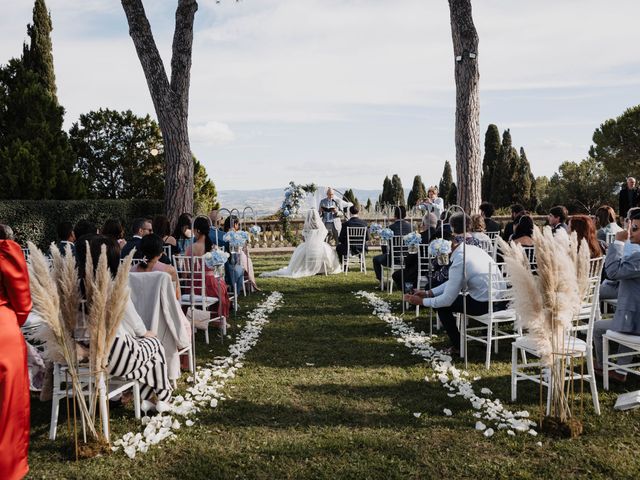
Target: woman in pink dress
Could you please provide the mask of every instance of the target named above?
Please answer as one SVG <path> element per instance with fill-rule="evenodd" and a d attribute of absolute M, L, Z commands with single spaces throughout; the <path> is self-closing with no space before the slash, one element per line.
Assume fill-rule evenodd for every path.
<path fill-rule="evenodd" d="M 27 457 L 29 442 L 30 416 L 30 399 L 26 344 L 19 327 L 24 323 L 31 308 L 31 301 L 27 268 L 22 250 L 17 243 L 4 239 L 2 225 L 0 227 L 0 281 L 0 478 L 10 480 L 23 478 L 28 471 Z"/>
<path fill-rule="evenodd" d="M 213 270 L 205 265 L 205 275 L 206 295 L 209 296 L 219 298 L 219 307 L 218 314 L 225 317 L 228 321 L 230 310 L 230 302 L 228 294 L 228 288 L 226 283 L 224 277 L 216 276 Z M 201 217 L 197 217 L 194 223 L 194 230 L 195 242 L 186 248 L 185 255 L 202 256 L 211 251 L 213 245 L 208 235 L 209 229 L 209 223 L 207 218 Z"/>

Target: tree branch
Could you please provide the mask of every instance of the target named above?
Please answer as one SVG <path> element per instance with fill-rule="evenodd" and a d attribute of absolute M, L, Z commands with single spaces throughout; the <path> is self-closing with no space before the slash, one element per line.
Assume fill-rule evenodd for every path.
<path fill-rule="evenodd" d="M 173 41 L 171 67 L 171 80 L 170 87 L 180 107 L 184 112 L 188 111 L 190 76 L 192 57 L 193 31 L 195 13 L 198 8 L 197 0 L 179 0 L 176 12 L 176 21 Z"/>
<path fill-rule="evenodd" d="M 134 44 L 144 72 L 158 118 L 161 118 L 161 113 L 169 106 L 170 98 L 170 88 L 166 72 L 152 33 L 150 25 L 148 20 L 141 0 L 121 0 L 122 5 L 126 15 L 129 27 L 129 32 Z"/>

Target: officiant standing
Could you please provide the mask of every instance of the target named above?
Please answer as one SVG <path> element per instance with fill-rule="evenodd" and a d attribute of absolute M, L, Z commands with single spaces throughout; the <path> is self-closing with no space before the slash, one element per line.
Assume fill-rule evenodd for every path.
<path fill-rule="evenodd" d="M 341 223 L 338 217 L 338 212 L 353 205 L 352 203 L 335 197 L 333 189 L 329 187 L 326 192 L 327 196 L 320 203 L 319 212 L 322 218 L 322 220 L 329 233 L 329 235 L 337 245 L 341 228 Z"/>

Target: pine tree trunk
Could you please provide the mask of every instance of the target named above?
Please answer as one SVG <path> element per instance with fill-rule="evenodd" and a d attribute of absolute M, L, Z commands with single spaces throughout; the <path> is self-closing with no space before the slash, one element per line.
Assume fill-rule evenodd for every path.
<path fill-rule="evenodd" d="M 455 134 L 456 154 L 457 202 L 468 212 L 476 212 L 481 202 L 481 188 L 482 166 L 480 150 L 479 108 L 478 36 L 472 18 L 471 0 L 449 0 L 452 35 L 453 40 L 455 64 L 456 98 L 456 125 Z"/>
<path fill-rule="evenodd" d="M 180 214 L 184 212 L 192 212 L 194 199 L 193 164 L 188 132 L 188 107 L 194 19 L 198 6 L 196 0 L 178 0 L 171 64 L 171 81 L 169 82 L 163 63 L 158 50 L 141 0 L 121 0 L 128 22 L 131 36 L 145 75 L 163 137 L 166 164 L 165 175 L 165 210 L 171 223 L 175 224 Z"/>

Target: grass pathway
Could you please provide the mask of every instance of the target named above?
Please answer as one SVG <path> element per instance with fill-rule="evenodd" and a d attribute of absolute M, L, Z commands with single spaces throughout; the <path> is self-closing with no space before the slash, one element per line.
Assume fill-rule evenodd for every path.
<path fill-rule="evenodd" d="M 34 430 L 30 461 L 33 478 L 288 478 L 539 478 L 544 477 L 639 478 L 640 461 L 636 453 L 640 412 L 612 413 L 613 394 L 602 395 L 603 416 L 596 418 L 589 407 L 586 411 L 586 434 L 577 441 L 555 441 L 527 436 L 509 437 L 501 433 L 488 440 L 473 429 L 472 409 L 465 400 L 449 398 L 439 384 L 423 382 L 427 367 L 391 336 L 387 326 L 371 315 L 371 309 L 352 294 L 359 289 L 374 290 L 374 275 L 351 274 L 295 280 L 283 279 L 260 280 L 264 290 L 283 292 L 285 304 L 273 314 L 258 343 L 247 357 L 240 375 L 228 384 L 226 392 L 230 397 L 214 409 L 202 413 L 196 426 L 180 432 L 178 439 L 131 460 L 120 454 L 79 463 L 65 462 L 60 444 L 45 441 L 49 404 L 34 404 Z M 472 351 L 471 373 L 484 376 L 478 385 L 490 387 L 504 402 L 509 398 L 508 353 L 504 347 L 489 375 L 482 368 L 482 354 Z M 122 433 L 138 427 L 129 412 L 114 413 L 113 430 Z M 536 411 L 537 389 L 522 386 L 518 407 Z M 254 259 L 258 271 L 272 270 L 286 264 L 287 256 Z M 261 300 L 257 294 L 243 301 L 241 315 Z M 223 355 L 224 347 L 215 343 L 208 355 Z M 445 417 L 441 410 L 447 406 L 454 411 L 454 417 Z M 417 329 L 427 329 L 423 321 L 415 321 Z M 412 412 L 424 412 L 419 419 Z"/>

